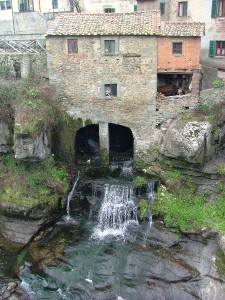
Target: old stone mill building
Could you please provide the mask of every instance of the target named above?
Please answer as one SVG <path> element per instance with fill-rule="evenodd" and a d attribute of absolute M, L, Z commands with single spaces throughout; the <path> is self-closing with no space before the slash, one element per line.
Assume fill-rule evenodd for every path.
<path fill-rule="evenodd" d="M 150 157 L 155 144 L 160 139 L 161 123 L 166 120 L 174 117 L 179 110 L 193 108 L 198 101 L 199 89 L 201 78 L 200 55 L 200 40 L 204 30 L 203 24 L 197 23 L 167 23 L 161 24 L 160 11 L 152 11 L 118 14 L 61 14 L 49 24 L 46 41 L 48 69 L 50 83 L 54 84 L 61 98 L 69 119 L 60 126 L 56 137 L 58 152 L 62 155 L 70 157 L 73 161 L 86 160 L 90 161 L 98 153 L 103 164 L 110 160 L 123 158 L 132 158 L 137 161 L 144 157 Z"/>

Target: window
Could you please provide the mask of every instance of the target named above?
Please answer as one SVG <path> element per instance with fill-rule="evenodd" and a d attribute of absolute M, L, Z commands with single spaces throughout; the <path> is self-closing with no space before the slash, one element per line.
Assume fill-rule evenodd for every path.
<path fill-rule="evenodd" d="M 178 5 L 178 16 L 182 17 L 187 16 L 187 1 L 183 2 L 179 2 Z"/>
<path fill-rule="evenodd" d="M 0 10 L 6 10 L 11 9 L 11 4 L 10 0 L 0 0 Z"/>
<path fill-rule="evenodd" d="M 53 9 L 57 9 L 58 7 L 58 0 L 52 0 L 52 7 Z"/>
<path fill-rule="evenodd" d="M 104 13 L 115 13 L 115 8 L 104 8 Z"/>
<path fill-rule="evenodd" d="M 78 53 L 78 44 L 77 39 L 68 39 L 67 41 L 68 49 L 68 53 Z"/>
<path fill-rule="evenodd" d="M 173 42 L 173 54 L 179 54 L 177 55 L 182 54 L 182 42 Z"/>
<path fill-rule="evenodd" d="M 161 15 L 165 14 L 165 3 L 161 2 L 160 3 L 160 7 Z"/>
<path fill-rule="evenodd" d="M 33 0 L 19 0 L 18 5 L 19 3 L 19 10 L 20 12 L 29 11 L 33 11 L 34 9 L 33 4 Z"/>
<path fill-rule="evenodd" d="M 104 97 L 107 98 L 117 97 L 117 84 L 104 84 Z"/>
<path fill-rule="evenodd" d="M 209 48 L 209 55 L 210 57 L 219 56 L 225 56 L 225 41 L 210 41 Z"/>
<path fill-rule="evenodd" d="M 220 17 L 225 16 L 225 0 L 219 0 L 218 3 L 218 16 Z"/>
<path fill-rule="evenodd" d="M 137 4 L 135 4 L 134 7 L 134 11 L 135 13 L 138 9 Z"/>
<path fill-rule="evenodd" d="M 117 55 L 118 53 L 118 37 L 101 37 L 101 53 L 104 55 Z"/>
<path fill-rule="evenodd" d="M 104 40 L 104 48 L 105 54 L 115 54 L 115 40 Z"/>
<path fill-rule="evenodd" d="M 218 56 L 225 56 L 225 41 L 216 41 L 216 51 L 215 55 Z"/>

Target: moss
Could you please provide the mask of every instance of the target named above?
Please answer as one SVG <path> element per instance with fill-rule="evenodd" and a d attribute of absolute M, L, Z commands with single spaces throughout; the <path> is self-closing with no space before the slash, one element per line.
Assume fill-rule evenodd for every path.
<path fill-rule="evenodd" d="M 148 210 L 149 206 L 149 202 L 145 199 L 140 199 L 138 203 L 138 208 L 140 212 L 139 215 L 140 219 L 143 220 Z"/>
<path fill-rule="evenodd" d="M 217 268 L 219 274 L 225 276 L 225 256 L 224 252 L 220 249 L 219 248 L 216 252 L 216 259 L 215 264 Z"/>
<path fill-rule="evenodd" d="M 58 206 L 59 195 L 65 195 L 68 189 L 67 177 L 68 175 L 65 169 L 56 166 L 52 158 L 46 160 L 41 162 L 17 162 L 12 155 L 0 155 L 0 172 L 1 176 L 0 189 L 0 202 L 7 202 L 19 207 L 28 208 L 39 206 L 47 208 L 52 207 L 54 208 Z"/>
<path fill-rule="evenodd" d="M 134 180 L 133 182 L 133 186 L 136 188 L 142 187 L 147 185 L 147 181 L 145 177 L 141 176 L 137 176 Z"/>
<path fill-rule="evenodd" d="M 106 165 L 105 166 L 109 164 L 109 154 L 107 149 L 105 148 L 101 148 L 100 150 L 102 165 Z"/>

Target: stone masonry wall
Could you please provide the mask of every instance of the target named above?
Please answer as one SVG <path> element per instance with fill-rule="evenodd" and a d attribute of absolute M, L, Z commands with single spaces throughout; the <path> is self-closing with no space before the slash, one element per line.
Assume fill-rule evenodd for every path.
<path fill-rule="evenodd" d="M 118 124 L 129 127 L 132 131 L 135 142 L 134 146 L 135 150 L 148 148 L 150 144 L 149 131 L 155 127 L 155 107 L 157 71 L 157 37 L 149 37 L 125 36 L 118 37 L 119 51 L 118 55 L 111 55 L 109 56 L 101 54 L 101 37 L 69 37 L 78 39 L 78 53 L 72 55 L 67 53 L 67 37 L 47 37 L 48 68 L 50 82 L 55 84 L 63 99 L 68 113 L 74 120 L 81 118 L 84 124 L 86 120 L 91 120 L 92 124 L 111 123 Z M 118 97 L 110 99 L 105 99 L 102 96 L 102 90 L 105 83 L 118 83 Z"/>
<path fill-rule="evenodd" d="M 14 67 L 14 63 L 17 62 L 20 64 L 21 76 L 21 78 L 26 78 L 30 76 L 32 74 L 41 78 L 44 77 L 48 77 L 47 68 L 46 53 L 44 52 L 42 53 L 4 53 L 0 54 L 0 77 L 5 77 L 14 78 L 16 77 L 16 73 Z"/>
<path fill-rule="evenodd" d="M 200 42 L 201 42 L 200 38 L 192 37 L 159 37 L 158 42 L 158 69 L 185 69 L 198 68 L 200 65 Z M 175 56 L 172 52 L 173 42 L 182 42 L 182 49 L 183 53 L 181 55 L 177 54 Z"/>

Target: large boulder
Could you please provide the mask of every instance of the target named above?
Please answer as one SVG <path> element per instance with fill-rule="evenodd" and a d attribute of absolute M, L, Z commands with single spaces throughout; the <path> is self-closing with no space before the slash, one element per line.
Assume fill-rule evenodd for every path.
<path fill-rule="evenodd" d="M 35 137 L 32 137 L 28 134 L 17 134 L 15 137 L 14 152 L 15 150 L 15 158 L 19 160 L 42 160 L 48 157 L 51 151 L 49 147 L 49 144 L 47 134 L 42 132 L 42 133 L 34 138 Z"/>
<path fill-rule="evenodd" d="M 163 138 L 162 145 L 160 151 L 164 156 L 172 158 L 181 159 L 190 163 L 201 163 L 207 160 L 212 152 L 212 142 L 211 144 L 212 136 L 212 127 L 211 123 L 206 121 L 204 122 L 192 121 L 186 122 L 179 119 L 172 122 L 168 128 Z"/>
<path fill-rule="evenodd" d="M 12 132 L 9 125 L 5 122 L 0 122 L 0 152 L 3 153 L 7 153 L 12 151 Z"/>

